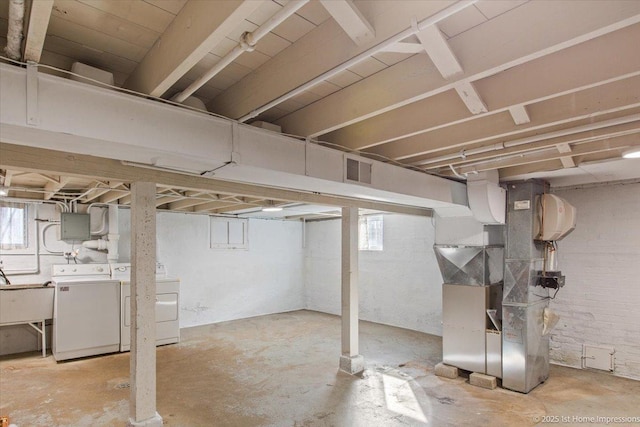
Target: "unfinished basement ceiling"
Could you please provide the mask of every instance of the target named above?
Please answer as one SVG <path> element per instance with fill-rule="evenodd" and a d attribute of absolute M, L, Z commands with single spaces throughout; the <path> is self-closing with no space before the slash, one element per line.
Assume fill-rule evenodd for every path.
<path fill-rule="evenodd" d="M 268 32 L 192 93 L 203 101 L 209 112 L 244 122 L 269 122 L 281 127 L 281 131 L 337 147 L 451 177 L 497 168 L 503 181 L 535 176 L 570 184 L 640 178 L 638 160 L 621 160 L 621 153 L 640 144 L 640 59 L 636 46 L 640 36 L 640 1 L 462 1 L 250 1 L 141 0 L 133 1 L 79 0 L 26 1 L 28 26 L 21 58 L 69 71 L 76 60 L 113 73 L 116 86 L 168 99 L 189 87 L 243 41 L 252 42 L 242 34 Z M 79 195 L 97 185 L 84 199 L 128 203 L 127 183 L 109 183 L 7 171 L 17 185 L 39 188 L 44 198 L 66 198 L 70 192 Z M 159 208 L 209 213 L 246 212 L 266 204 L 285 202 L 158 188 Z M 0 45 L 6 45 L 9 0 L 0 0 Z M 287 10 L 296 11 L 271 28 L 265 25 Z M 68 77 L 63 72 L 41 67 L 40 71 Z"/>

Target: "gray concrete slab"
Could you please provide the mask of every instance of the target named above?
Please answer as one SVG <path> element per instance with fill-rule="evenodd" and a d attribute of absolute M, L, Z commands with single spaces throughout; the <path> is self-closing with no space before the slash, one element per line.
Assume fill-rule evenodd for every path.
<path fill-rule="evenodd" d="M 616 377 L 603 373 L 552 366 L 549 380 L 526 395 L 499 388 L 492 390 L 471 386 L 466 378 L 446 379 L 434 375 L 434 366 L 442 360 L 441 338 L 421 333 L 367 322 L 360 324 L 360 351 L 365 359 L 365 371 L 358 377 L 339 372 L 337 364 L 341 350 L 341 323 L 339 317 L 307 311 L 298 311 L 184 329 L 181 344 L 160 347 L 157 351 L 157 407 L 165 426 L 407 426 L 460 426 L 464 425 L 529 426 L 553 421 L 557 417 L 639 416 L 637 398 L 640 394 L 640 382 Z M 56 364 L 52 357 L 43 359 L 38 352 L 20 356 L 6 356 L 0 359 L 0 415 L 9 415 L 18 426 L 92 426 L 125 425 L 128 418 L 129 388 L 129 353 L 117 354 Z M 561 425 L 585 425 L 579 422 L 559 423 Z"/>

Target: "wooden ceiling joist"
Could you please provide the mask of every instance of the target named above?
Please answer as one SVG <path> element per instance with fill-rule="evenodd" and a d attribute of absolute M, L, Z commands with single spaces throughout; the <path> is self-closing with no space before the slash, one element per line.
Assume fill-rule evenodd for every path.
<path fill-rule="evenodd" d="M 30 3 L 30 9 L 28 21 L 26 21 L 26 36 L 24 42 L 24 49 L 23 58 L 24 62 L 32 62 L 39 63 L 42 53 L 53 6 L 55 0 L 32 0 Z"/>
<path fill-rule="evenodd" d="M 364 16 L 384 17 L 376 22 L 375 39 L 369 43 L 357 46 L 334 20 L 328 19 L 311 31 L 297 43 L 293 44 L 286 49 L 219 95 L 208 104 L 209 109 L 230 118 L 238 119 L 290 91 L 314 79 L 319 75 L 347 61 L 351 58 L 363 52 L 371 45 L 385 40 L 407 28 L 414 17 L 420 21 L 438 12 L 444 6 L 436 2 L 403 2 L 403 8 L 398 8 L 395 2 L 372 1 L 359 3 L 358 7 Z M 303 67 L 292 67 L 292 64 L 303 64 Z M 300 135 L 304 133 L 293 133 Z"/>
<path fill-rule="evenodd" d="M 640 37 L 640 24 L 605 36 L 600 40 L 592 40 L 549 56 L 542 57 L 487 78 L 473 82 L 481 91 L 491 114 L 498 114 L 514 106 L 527 105 L 544 102 L 548 99 L 562 97 L 619 81 L 631 79 L 626 85 L 635 88 L 624 97 L 628 99 L 630 94 L 637 93 L 638 81 L 634 78 L 640 69 L 640 57 L 635 54 L 634 46 L 628 40 Z M 449 90 L 346 127 L 325 135 L 320 139 L 336 144 L 343 145 L 351 149 L 363 149 L 419 135 L 446 126 L 456 125 L 475 120 L 483 120 L 483 116 L 473 116 L 453 91 Z M 590 62 L 593 54 L 600 59 L 596 64 Z M 589 62 L 589 73 L 584 72 L 584 62 Z M 551 74 L 548 70 L 563 70 Z"/>
<path fill-rule="evenodd" d="M 375 38 L 375 31 L 368 21 L 362 14 L 352 0 L 319 0 L 325 8 L 332 16 L 344 31 L 348 34 L 352 41 L 358 45 L 362 45 L 371 41 Z"/>
<path fill-rule="evenodd" d="M 539 58 L 638 23 L 640 19 L 640 4 L 600 2 L 544 2 L 530 1 L 509 12 L 451 38 L 447 41 L 464 67 L 464 72 L 444 81 L 433 64 L 421 55 L 411 57 L 288 115 L 276 122 L 286 133 L 315 137 L 454 88 L 457 81 L 476 81 Z M 504 37 L 506 28 L 519 35 L 518 43 L 506 43 Z M 564 24 L 555 26 L 548 25 L 548 19 L 550 15 Z M 489 111 L 494 109 L 489 100 L 485 100 Z M 491 55 L 486 54 L 488 45 L 491 47 Z M 379 91 L 392 86 L 393 90 Z M 606 41 L 606 46 L 615 46 Z M 582 19 L 575 19 L 577 13 Z"/>
<path fill-rule="evenodd" d="M 367 151 L 398 160 L 415 163 L 442 151 L 466 149 L 481 144 L 487 144 L 516 139 L 533 134 L 538 134 L 578 125 L 583 122 L 593 122 L 603 120 L 607 117 L 621 117 L 635 114 L 640 104 L 640 94 L 634 92 L 632 88 L 640 82 L 640 77 L 626 81 L 622 81 L 540 102 L 527 106 L 532 118 L 529 124 L 515 125 L 509 112 L 490 113 L 471 121 L 451 125 L 368 149 Z"/>
<path fill-rule="evenodd" d="M 237 27 L 242 24 L 245 19 L 261 5 L 259 1 L 227 0 L 222 2 L 216 1 L 188 1 L 160 38 L 148 52 L 142 61 L 128 78 L 124 86 L 130 89 L 155 96 L 161 96 L 175 83 L 212 50 L 216 46 L 225 40 L 226 36 Z"/>
<path fill-rule="evenodd" d="M 69 182 L 69 177 L 60 177 L 58 182 L 48 182 L 44 187 L 45 192 L 44 197 L 45 200 L 49 200 Z"/>
<path fill-rule="evenodd" d="M 576 166 L 575 162 L 571 154 L 567 156 L 562 156 L 560 159 L 562 163 L 564 168 L 571 168 Z M 567 143 L 561 143 L 556 146 L 559 153 L 572 153 L 572 151 L 571 146 Z"/>
<path fill-rule="evenodd" d="M 640 134 L 640 128 L 637 123 L 628 123 L 601 129 L 593 130 L 564 136 L 533 141 L 526 144 L 513 146 L 499 150 L 491 150 L 481 154 L 466 155 L 464 158 L 458 155 L 455 159 L 430 163 L 426 168 L 430 170 L 437 170 L 441 173 L 448 174 L 449 165 L 460 166 L 470 162 L 479 162 L 503 156 L 521 155 L 529 151 L 533 151 L 545 149 L 557 149 L 557 145 L 564 144 L 573 145 L 596 141 L 601 141 L 612 138 L 624 137 L 629 135 Z"/>
<path fill-rule="evenodd" d="M 564 155 L 553 149 L 544 149 L 537 152 L 533 152 L 527 155 L 517 155 L 512 157 L 487 161 L 482 163 L 470 166 L 465 166 L 457 168 L 458 174 L 464 174 L 495 169 L 503 169 L 526 165 L 533 168 L 537 163 L 541 163 L 541 166 L 550 161 L 560 161 L 561 167 L 566 168 L 562 159 Z M 596 154 L 609 153 L 599 158 L 621 158 L 621 150 L 632 147 L 640 147 L 640 140 L 637 135 L 615 138 L 605 141 L 599 141 L 582 144 L 572 150 L 572 156 L 587 156 Z M 573 167 L 578 166 L 575 162 Z"/>

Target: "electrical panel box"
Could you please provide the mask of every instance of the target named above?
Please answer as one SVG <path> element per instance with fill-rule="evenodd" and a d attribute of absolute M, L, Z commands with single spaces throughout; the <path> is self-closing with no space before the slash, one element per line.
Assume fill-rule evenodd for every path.
<path fill-rule="evenodd" d="M 60 240 L 67 241 L 83 241 L 90 240 L 91 236 L 90 229 L 90 214 L 66 213 L 62 213 L 61 217 Z"/>

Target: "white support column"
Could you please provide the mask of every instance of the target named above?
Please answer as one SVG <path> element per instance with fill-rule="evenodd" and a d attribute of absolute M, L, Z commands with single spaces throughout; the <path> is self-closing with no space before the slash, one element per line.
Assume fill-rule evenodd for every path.
<path fill-rule="evenodd" d="M 164 424 L 156 410 L 156 377 L 155 310 L 156 216 L 156 207 L 155 203 L 156 185 L 151 182 L 134 182 L 131 187 L 131 259 L 132 263 L 131 284 L 131 339 L 130 362 L 130 417 L 128 426 L 160 427 Z"/>
<path fill-rule="evenodd" d="M 358 266 L 358 207 L 343 207 L 342 212 L 342 354 L 340 360 L 340 369 L 351 374 L 355 374 L 364 370 L 364 359 L 359 353 L 358 305 L 358 279 L 359 275 Z"/>

